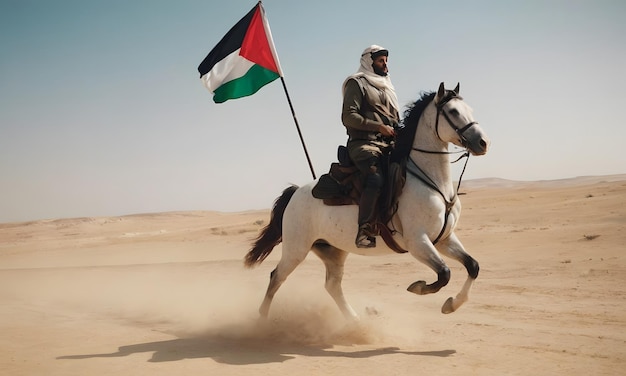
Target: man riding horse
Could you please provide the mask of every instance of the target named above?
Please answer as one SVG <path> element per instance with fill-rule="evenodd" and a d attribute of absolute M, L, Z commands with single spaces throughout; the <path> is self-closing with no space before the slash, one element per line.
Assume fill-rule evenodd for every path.
<path fill-rule="evenodd" d="M 399 122 L 399 109 L 397 97 L 389 76 L 387 64 L 388 50 L 376 45 L 372 45 L 364 50 L 361 56 L 359 68 L 357 72 L 346 79 L 343 84 L 343 102 L 341 120 L 347 131 L 348 137 L 347 148 L 351 159 L 360 172 L 363 178 L 363 189 L 360 197 L 358 219 L 358 231 L 355 243 L 358 248 L 370 248 L 376 246 L 376 219 L 377 203 L 385 180 L 381 163 L 381 158 L 384 154 L 388 153 L 395 134 L 395 129 Z"/>

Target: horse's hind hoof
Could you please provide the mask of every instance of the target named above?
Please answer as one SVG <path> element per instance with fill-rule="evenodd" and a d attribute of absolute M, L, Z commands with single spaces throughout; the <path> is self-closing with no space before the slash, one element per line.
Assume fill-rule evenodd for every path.
<path fill-rule="evenodd" d="M 407 289 L 407 291 L 420 295 L 424 295 L 426 294 L 425 289 L 427 285 L 425 281 L 419 281 L 412 283 Z"/>
<path fill-rule="evenodd" d="M 441 311 L 443 314 L 447 314 L 455 312 L 456 308 L 455 310 L 453 303 L 453 298 L 451 297 L 449 297 L 444 303 L 441 309 Z"/>

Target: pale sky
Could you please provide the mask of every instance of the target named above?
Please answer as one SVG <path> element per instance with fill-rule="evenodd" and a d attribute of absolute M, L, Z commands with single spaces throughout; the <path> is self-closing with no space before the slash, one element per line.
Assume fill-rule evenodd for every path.
<path fill-rule="evenodd" d="M 289 183 L 304 185 L 312 179 L 280 81 L 275 81 L 252 96 L 216 105 L 198 77 L 197 66 L 224 34 L 257 3 L 253 1 L 176 0 L 0 0 L 0 222 L 190 210 L 238 211 L 270 208 L 273 201 Z M 390 49 L 389 72 L 403 106 L 417 99 L 421 91 L 434 91 L 442 80 L 449 88 L 461 82 L 461 92 L 493 144 L 487 156 L 471 158 L 464 179 L 495 177 L 516 180 L 548 180 L 582 176 L 626 173 L 622 143 L 626 138 L 626 3 L 622 1 L 481 0 L 473 1 L 265 0 L 264 5 L 296 114 L 317 175 L 325 173 L 336 158 L 336 147 L 347 140 L 340 120 L 341 83 L 358 68 L 361 50 L 374 43 Z"/>

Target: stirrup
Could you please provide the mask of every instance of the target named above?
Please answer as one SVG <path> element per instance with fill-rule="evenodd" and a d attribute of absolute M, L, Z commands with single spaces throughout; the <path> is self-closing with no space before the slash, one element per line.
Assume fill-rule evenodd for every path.
<path fill-rule="evenodd" d="M 371 233 L 369 225 L 364 225 L 359 228 L 355 242 L 357 248 L 372 248 L 376 247 L 376 239 Z"/>

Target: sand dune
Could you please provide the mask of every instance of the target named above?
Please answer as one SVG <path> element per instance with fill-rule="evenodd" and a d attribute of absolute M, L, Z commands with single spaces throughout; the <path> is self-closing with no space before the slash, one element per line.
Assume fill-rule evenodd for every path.
<path fill-rule="evenodd" d="M 0 224 L 0 375 L 148 375 L 197 374 L 228 375 L 269 374 L 338 375 L 353 374 L 376 375 L 432 374 L 491 375 L 622 375 L 626 360 L 626 174 L 539 182 L 515 182 L 493 179 L 463 182 L 463 215 L 458 233 L 469 252 L 481 262 L 481 272 L 468 303 L 452 315 L 441 315 L 440 307 L 447 297 L 456 294 L 466 277 L 463 267 L 451 261 L 452 281 L 440 293 L 420 297 L 404 291 L 416 279 L 434 280 L 433 272 L 406 254 L 373 257 L 349 256 L 344 283 L 345 294 L 362 318 L 359 324 L 346 323 L 323 288 L 324 272 L 322 264 L 313 254 L 294 272 L 276 296 L 269 323 L 257 323 L 257 311 L 271 271 L 280 255 L 280 247 L 260 266 L 248 271 L 241 263 L 252 239 L 269 219 L 269 210 L 236 213 L 184 212 L 133 215 L 120 217 L 60 219 Z"/>

